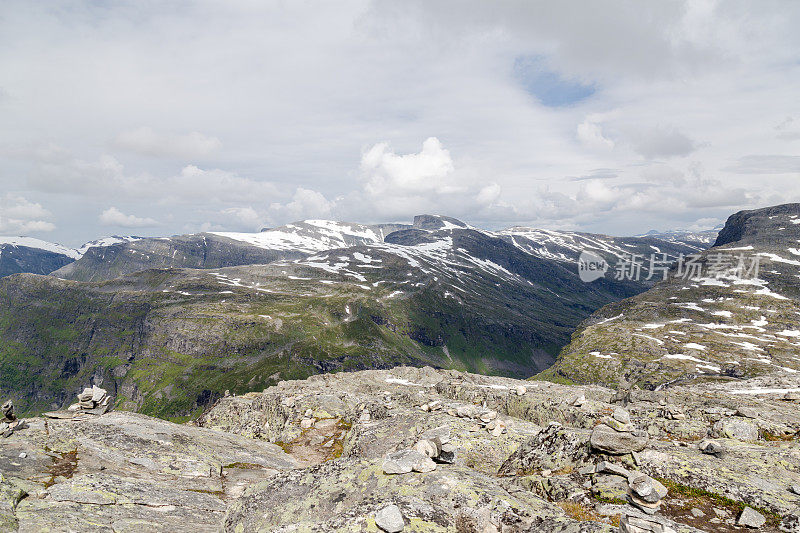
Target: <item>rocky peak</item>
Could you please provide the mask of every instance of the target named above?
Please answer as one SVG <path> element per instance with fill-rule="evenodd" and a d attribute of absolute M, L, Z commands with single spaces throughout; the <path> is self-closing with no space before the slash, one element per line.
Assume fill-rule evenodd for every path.
<path fill-rule="evenodd" d="M 792 203 L 753 210 L 740 211 L 730 216 L 717 238 L 714 247 L 734 243 L 745 245 L 769 245 L 791 240 L 796 241 L 800 236 L 800 203 Z"/>
<path fill-rule="evenodd" d="M 470 227 L 467 224 L 457 219 L 448 216 L 423 214 L 414 217 L 413 226 L 415 228 L 424 230 L 433 231 L 444 229 L 451 229 L 458 228 L 465 229 Z"/>

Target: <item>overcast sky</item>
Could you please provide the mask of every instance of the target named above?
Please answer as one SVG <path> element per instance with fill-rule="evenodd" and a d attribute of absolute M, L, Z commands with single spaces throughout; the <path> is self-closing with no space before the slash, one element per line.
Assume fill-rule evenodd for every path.
<path fill-rule="evenodd" d="M 736 210 L 800 200 L 800 2 L 629 1 L 491 2 L 413 0 L 375 1 L 62 2 L 0 1 L 0 235 L 28 235 L 72 245 L 109 234 L 162 235 L 210 230 L 252 230 L 305 218 L 330 218 L 360 222 L 405 221 L 420 213 L 444 213 L 490 229 L 519 224 L 630 235 L 656 229 L 713 227 Z"/>

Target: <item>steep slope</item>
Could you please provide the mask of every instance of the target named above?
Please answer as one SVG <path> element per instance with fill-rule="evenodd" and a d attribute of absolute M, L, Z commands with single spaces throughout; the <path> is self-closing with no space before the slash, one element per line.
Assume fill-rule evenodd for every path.
<path fill-rule="evenodd" d="M 11 274 L 20 273 L 48 274 L 76 260 L 81 255 L 78 251 L 56 244 L 29 237 L 0 237 L 0 277 L 7 276 Z"/>
<path fill-rule="evenodd" d="M 715 246 L 699 255 L 695 267 L 685 263 L 682 269 L 674 268 L 669 279 L 643 294 L 605 307 L 588 319 L 561 353 L 555 366 L 541 375 L 547 378 L 565 378 L 579 382 L 616 383 L 622 377 L 648 387 L 655 387 L 678 380 L 739 378 L 764 374 L 785 373 L 794 374 L 800 370 L 800 266 L 800 204 L 789 204 L 751 211 L 744 211 L 731 216 L 720 233 Z M 698 277 L 690 268 L 703 268 Z M 747 272 L 757 264 L 759 270 Z M 744 269 L 738 267 L 741 258 Z"/>

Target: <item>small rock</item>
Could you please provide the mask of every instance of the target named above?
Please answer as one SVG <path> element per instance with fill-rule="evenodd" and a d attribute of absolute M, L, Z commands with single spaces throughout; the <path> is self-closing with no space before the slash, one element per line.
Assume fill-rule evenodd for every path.
<path fill-rule="evenodd" d="M 664 485 L 647 475 L 641 474 L 630 481 L 629 487 L 634 494 L 643 500 L 648 503 L 657 503 L 666 496 L 668 492 Z"/>
<path fill-rule="evenodd" d="M 24 459 L 28 457 L 27 453 L 23 452 L 19 454 L 19 458 Z"/>
<path fill-rule="evenodd" d="M 480 416 L 480 420 L 485 423 L 488 423 L 497 418 L 497 411 L 491 411 L 483 414 Z"/>
<path fill-rule="evenodd" d="M 398 506 L 394 505 L 390 505 L 381 509 L 376 513 L 375 522 L 377 526 L 388 533 L 397 533 L 403 531 L 405 524 L 402 514 Z"/>
<path fill-rule="evenodd" d="M 524 386 L 519 385 L 515 390 L 517 395 L 522 396 L 526 394 L 527 390 L 528 389 Z"/>
<path fill-rule="evenodd" d="M 440 449 L 436 442 L 428 439 L 424 439 L 419 441 L 414 445 L 413 449 L 419 452 L 428 457 L 433 458 L 437 457 L 439 455 Z"/>
<path fill-rule="evenodd" d="M 632 424 L 628 423 L 623 423 L 613 418 L 607 418 L 609 417 L 603 419 L 603 423 L 608 426 L 619 432 L 631 432 L 635 430 L 635 428 Z"/>
<path fill-rule="evenodd" d="M 735 415 L 746 418 L 754 419 L 758 417 L 758 413 L 755 409 L 747 407 L 739 407 Z"/>
<path fill-rule="evenodd" d="M 300 427 L 304 429 L 308 429 L 312 427 L 314 420 L 310 418 L 305 418 L 301 420 Z"/>
<path fill-rule="evenodd" d="M 629 503 L 636 507 L 647 514 L 652 515 L 656 513 L 660 509 L 661 501 L 655 503 L 647 502 L 629 490 L 627 496 Z"/>
<path fill-rule="evenodd" d="M 618 407 L 614 409 L 614 410 L 612 415 L 613 419 L 623 424 L 631 424 L 630 414 L 624 409 Z"/>
<path fill-rule="evenodd" d="M 593 495 L 598 498 L 606 500 L 612 500 L 625 499 L 628 493 L 628 482 L 626 478 L 617 475 L 609 474 L 598 474 L 593 476 L 592 480 L 591 489 Z"/>
<path fill-rule="evenodd" d="M 580 407 L 585 404 L 587 400 L 586 399 L 585 395 L 581 394 L 572 399 L 569 404 L 575 407 Z"/>
<path fill-rule="evenodd" d="M 506 425 L 499 421 L 491 432 L 492 436 L 497 437 L 498 437 L 503 434 L 506 430 Z"/>
<path fill-rule="evenodd" d="M 384 474 L 405 474 L 413 471 L 422 472 L 435 471 L 436 465 L 430 458 L 416 450 L 402 450 L 389 454 L 385 459 L 383 465 Z"/>
<path fill-rule="evenodd" d="M 800 495 L 800 484 L 796 484 L 789 487 L 789 491 L 797 495 Z"/>
<path fill-rule="evenodd" d="M 590 465 L 585 465 L 578 468 L 578 473 L 585 476 L 588 475 L 592 474 L 596 472 L 596 468 L 594 465 L 588 464 Z"/>
<path fill-rule="evenodd" d="M 305 418 L 311 418 L 313 415 L 313 410 L 309 408 L 309 409 L 306 410 L 304 414 Z"/>
<path fill-rule="evenodd" d="M 725 455 L 726 451 L 725 447 L 720 443 L 716 441 L 712 440 L 704 440 L 699 443 L 698 447 L 702 453 L 715 456 L 719 458 L 723 457 Z"/>
<path fill-rule="evenodd" d="M 705 513 L 701 510 L 697 508 L 691 508 L 690 513 L 693 517 L 697 518 L 704 517 Z"/>
<path fill-rule="evenodd" d="M 596 473 L 608 473 L 620 476 L 626 478 L 630 477 L 631 473 L 626 469 L 620 466 L 615 464 L 608 461 L 600 461 L 595 468 Z"/>
<path fill-rule="evenodd" d="M 781 522 L 779 528 L 781 532 L 790 533 L 800 533 L 800 508 L 792 514 L 787 515 L 783 517 Z"/>
<path fill-rule="evenodd" d="M 654 519 L 648 519 L 644 517 L 626 515 L 621 518 L 619 531 L 622 533 L 675 533 L 674 529 L 659 522 Z"/>
<path fill-rule="evenodd" d="M 752 528 L 759 528 L 766 523 L 766 518 L 756 511 L 749 507 L 745 507 L 737 520 L 737 525 Z"/>

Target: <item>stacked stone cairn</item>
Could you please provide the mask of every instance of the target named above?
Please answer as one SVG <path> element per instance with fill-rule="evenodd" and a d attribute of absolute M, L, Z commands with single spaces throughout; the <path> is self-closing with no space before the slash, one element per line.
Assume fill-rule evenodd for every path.
<path fill-rule="evenodd" d="M 11 436 L 13 432 L 22 429 L 26 427 L 25 423 L 17 418 L 13 411 L 14 411 L 13 401 L 9 400 L 0 406 L 0 436 L 7 438 Z"/>
<path fill-rule="evenodd" d="M 82 392 L 77 395 L 78 403 L 71 405 L 67 410 L 79 413 L 93 414 L 100 415 L 106 413 L 111 407 L 111 403 L 112 397 L 108 395 L 106 390 L 94 385 L 90 388 L 85 388 Z"/>
<path fill-rule="evenodd" d="M 433 471 L 437 468 L 437 464 L 453 464 L 456 460 L 456 448 L 450 441 L 450 434 L 449 429 L 442 427 L 429 430 L 421 434 L 416 442 L 411 448 L 399 450 L 388 454 L 384 459 L 383 470 L 385 474 L 405 474 L 413 472 L 423 473 Z"/>

